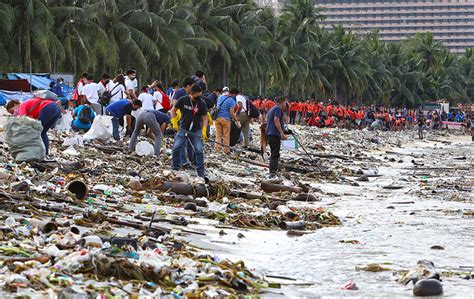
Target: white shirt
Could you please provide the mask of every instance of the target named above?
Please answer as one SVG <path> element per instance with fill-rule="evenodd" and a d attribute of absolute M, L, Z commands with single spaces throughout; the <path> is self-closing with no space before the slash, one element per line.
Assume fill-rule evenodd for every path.
<path fill-rule="evenodd" d="M 163 95 L 159 91 L 155 91 L 153 95 L 153 98 L 156 102 L 155 109 L 158 110 L 163 109 L 162 103 L 163 99 Z"/>
<path fill-rule="evenodd" d="M 247 101 L 245 97 L 241 95 L 237 95 L 236 99 L 237 103 L 240 102 L 242 103 L 242 109 L 240 111 L 244 112 L 247 111 Z"/>
<path fill-rule="evenodd" d="M 133 80 L 132 80 L 127 77 L 125 77 L 125 89 L 129 94 L 131 89 L 132 90 L 136 92 L 135 87 Z"/>
<path fill-rule="evenodd" d="M 155 110 L 155 108 L 153 104 L 153 96 L 147 93 L 141 93 L 138 97 L 138 101 L 139 99 L 142 103 L 142 106 L 140 110 L 145 111 L 151 110 Z"/>
<path fill-rule="evenodd" d="M 110 81 L 108 85 L 107 86 L 107 90 L 111 92 L 112 97 L 111 98 L 110 103 L 116 102 L 117 101 L 126 98 L 125 93 L 124 95 L 125 89 L 125 87 L 121 84 Z"/>
<path fill-rule="evenodd" d="M 102 96 L 106 89 L 106 87 L 101 80 L 98 84 L 99 90 L 99 96 Z"/>
<path fill-rule="evenodd" d="M 82 95 L 82 89 L 84 85 L 82 80 L 80 80 L 77 85 L 77 93 L 78 95 Z"/>
<path fill-rule="evenodd" d="M 81 95 L 84 95 L 90 103 L 94 104 L 98 104 L 99 94 L 99 87 L 97 83 L 91 82 L 93 83 L 89 83 L 83 86 L 81 91 Z"/>

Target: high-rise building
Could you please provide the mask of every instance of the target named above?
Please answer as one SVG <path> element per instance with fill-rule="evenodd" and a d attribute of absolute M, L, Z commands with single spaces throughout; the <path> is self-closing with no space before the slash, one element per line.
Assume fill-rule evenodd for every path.
<path fill-rule="evenodd" d="M 390 42 L 403 40 L 419 32 L 432 32 L 435 40 L 442 41 L 452 52 L 464 52 L 466 48 L 474 47 L 474 0 L 373 0 L 316 0 L 316 6 L 325 9 L 322 13 L 325 17 L 322 26 L 329 29 L 334 25 L 339 24 L 356 32 L 364 34 L 372 31 L 377 30 L 382 40 Z"/>
<path fill-rule="evenodd" d="M 324 28 L 331 29 L 333 25 L 340 24 L 356 33 L 365 34 L 377 30 L 382 40 L 389 42 L 401 41 L 420 32 L 432 32 L 435 39 L 443 42 L 452 52 L 464 52 L 466 48 L 474 47 L 474 0 L 315 0 L 316 7 L 323 9 L 322 14 L 325 18 L 321 23 Z M 278 10 L 282 10 L 287 0 L 257 0 L 256 2 L 263 6 L 271 6 Z"/>

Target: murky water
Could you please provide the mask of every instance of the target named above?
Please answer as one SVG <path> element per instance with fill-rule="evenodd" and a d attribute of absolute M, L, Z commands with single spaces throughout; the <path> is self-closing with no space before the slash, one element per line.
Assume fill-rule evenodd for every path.
<path fill-rule="evenodd" d="M 314 284 L 310 286 L 288 286 L 267 295 L 274 298 L 280 292 L 286 296 L 314 298 L 320 296 L 327 298 L 342 297 L 382 297 L 389 298 L 412 297 L 410 285 L 406 286 L 396 283 L 392 271 L 374 273 L 355 270 L 355 266 L 362 266 L 372 263 L 386 263 L 385 267 L 396 270 L 413 268 L 420 259 L 432 260 L 439 271 L 461 271 L 460 266 L 469 266 L 474 272 L 474 217 L 465 216 L 463 212 L 474 209 L 474 200 L 472 192 L 436 187 L 441 192 L 434 194 L 429 188 L 439 183 L 458 185 L 467 190 L 474 186 L 473 161 L 474 145 L 466 140 L 448 144 L 429 142 L 416 143 L 395 150 L 404 155 L 391 155 L 396 162 L 383 162 L 382 158 L 388 154 L 373 153 L 382 160 L 377 168 L 382 177 L 371 178 L 369 182 L 361 182 L 359 187 L 334 184 L 314 184 L 324 192 L 336 193 L 340 196 L 328 196 L 315 206 L 326 206 L 345 221 L 342 226 L 321 229 L 313 234 L 297 237 L 289 237 L 283 231 L 227 230 L 228 235 L 221 237 L 218 233 L 219 229 L 206 229 L 210 243 L 204 242 L 201 246 L 213 248 L 222 256 L 244 260 L 248 266 L 261 270 L 268 274 L 285 276 Z M 455 277 L 443 277 L 444 297 L 474 298 L 474 281 Z M 404 169 L 413 167 L 412 159 L 425 166 L 470 168 L 471 171 L 458 172 L 426 171 L 428 175 Z M 341 285 L 351 279 L 360 287 L 358 291 L 341 290 Z M 460 202 L 447 200 L 455 193 L 467 200 Z M 388 190 L 381 188 L 388 185 L 404 186 L 398 190 Z M 339 243 L 340 240 L 358 240 L 360 244 Z M 441 245 L 445 250 L 429 249 L 434 245 Z M 237 232 L 243 233 L 245 238 L 237 239 Z M 466 156 L 465 160 L 453 159 Z"/>

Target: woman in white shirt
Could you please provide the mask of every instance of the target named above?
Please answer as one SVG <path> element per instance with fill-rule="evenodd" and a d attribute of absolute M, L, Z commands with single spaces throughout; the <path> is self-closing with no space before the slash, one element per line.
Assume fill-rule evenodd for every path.
<path fill-rule="evenodd" d="M 124 77 L 122 74 L 118 74 L 113 81 L 109 81 L 108 85 L 107 86 L 107 90 L 110 91 L 112 96 L 110 100 L 110 104 L 122 99 L 126 99 L 125 90 L 125 82 Z"/>

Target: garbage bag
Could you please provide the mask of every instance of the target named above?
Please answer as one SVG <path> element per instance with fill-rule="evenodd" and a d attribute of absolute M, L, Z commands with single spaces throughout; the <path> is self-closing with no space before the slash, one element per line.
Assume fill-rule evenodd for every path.
<path fill-rule="evenodd" d="M 237 127 L 237 126 L 233 120 L 231 123 L 230 141 L 230 146 L 234 146 L 239 142 L 241 131 L 241 129 Z"/>
<path fill-rule="evenodd" d="M 10 153 L 16 161 L 32 161 L 37 160 L 42 161 L 45 157 L 45 147 L 41 137 L 41 133 L 43 129 L 41 122 L 28 117 L 12 117 L 7 120 L 5 127 L 5 140 L 9 148 Z"/>
<path fill-rule="evenodd" d="M 154 153 L 154 148 L 152 144 L 151 144 L 147 141 L 141 141 L 136 144 L 136 148 L 135 150 L 138 156 L 152 156 Z"/>
<path fill-rule="evenodd" d="M 113 135 L 112 116 L 99 115 L 95 117 L 91 127 L 89 130 L 83 137 L 84 140 L 89 140 L 98 139 L 102 141 L 107 142 Z"/>
<path fill-rule="evenodd" d="M 55 127 L 56 130 L 59 131 L 70 131 L 71 129 L 71 124 L 73 120 L 73 118 L 71 114 L 67 113 L 66 114 L 62 114 L 62 116 L 60 120 L 57 123 Z"/>

